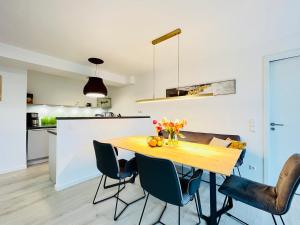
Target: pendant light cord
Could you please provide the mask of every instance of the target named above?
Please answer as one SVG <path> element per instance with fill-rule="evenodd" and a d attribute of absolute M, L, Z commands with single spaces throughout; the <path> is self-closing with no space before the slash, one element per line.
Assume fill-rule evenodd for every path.
<path fill-rule="evenodd" d="M 153 99 L 155 99 L 155 90 L 156 76 L 156 70 L 155 65 L 156 67 L 155 62 L 155 45 L 153 45 Z"/>
<path fill-rule="evenodd" d="M 177 96 L 181 95 L 180 94 L 179 86 L 180 82 L 180 40 L 179 36 L 181 35 L 178 35 L 177 44 L 177 48 L 178 52 L 177 57 Z M 155 51 L 155 45 L 153 45 L 153 99 L 155 99 L 155 92 L 156 76 L 156 67 L 155 58 L 156 60 Z"/>
<path fill-rule="evenodd" d="M 95 77 L 97 77 L 98 73 L 98 64 L 96 64 L 96 66 Z"/>
<path fill-rule="evenodd" d="M 178 40 L 177 45 L 178 49 L 177 62 L 178 60 L 177 73 L 178 78 L 177 83 L 178 81 L 177 86 L 177 94 L 179 97 L 180 93 L 179 87 L 180 81 L 180 40 L 179 36 L 181 35 L 178 35 Z"/>

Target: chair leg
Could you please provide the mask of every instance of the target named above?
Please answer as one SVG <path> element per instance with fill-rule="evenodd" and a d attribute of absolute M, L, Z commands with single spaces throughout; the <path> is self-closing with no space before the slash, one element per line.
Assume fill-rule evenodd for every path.
<path fill-rule="evenodd" d="M 285 225 L 285 223 L 281 215 L 280 214 L 280 218 L 281 220 L 283 225 Z"/>
<path fill-rule="evenodd" d="M 277 225 L 276 219 L 275 218 L 273 214 L 271 214 L 275 225 Z"/>
<path fill-rule="evenodd" d="M 119 193 L 121 192 L 120 190 L 116 196 L 117 199 L 116 202 L 115 214 L 114 218 L 115 222 L 122 214 L 127 208 L 129 206 L 138 201 L 143 200 L 141 199 L 145 198 L 146 194 L 145 196 L 145 191 L 143 190 L 144 195 L 141 197 L 137 199 L 132 201 L 129 203 L 126 202 L 120 198 L 119 197 Z M 121 203 L 125 204 L 125 206 L 120 213 L 116 216 L 118 201 L 123 202 Z M 120 179 L 120 183 L 118 189 L 119 191 L 121 186 L 121 181 Z M 123 188 L 121 190 L 125 188 L 123 186 Z"/>
<path fill-rule="evenodd" d="M 202 210 L 200 198 L 199 190 L 197 190 L 196 194 L 196 198 L 199 211 L 200 215 L 201 218 L 202 216 Z"/>
<path fill-rule="evenodd" d="M 149 195 L 149 193 L 148 193 L 146 198 L 144 206 L 142 212 L 139 222 L 139 225 L 140 225 L 142 220 L 145 209 L 148 201 Z"/>
<path fill-rule="evenodd" d="M 125 179 L 123 180 L 124 184 L 124 189 L 126 186 L 126 180 Z"/>
<path fill-rule="evenodd" d="M 102 174 L 100 181 L 96 192 L 93 200 L 93 204 L 97 204 L 99 202 L 95 202 L 95 200 L 97 196 L 99 190 L 103 177 L 103 176 Z"/>
<path fill-rule="evenodd" d="M 221 175 L 224 180 L 226 179 L 226 176 L 222 175 Z"/>
<path fill-rule="evenodd" d="M 93 200 L 93 203 L 94 205 L 105 201 L 110 199 L 116 197 L 116 196 L 118 193 L 117 191 L 117 193 L 113 195 L 98 201 L 95 201 L 98 194 L 99 189 L 101 185 L 102 181 L 104 175 L 102 175 L 100 181 L 100 183 L 99 184 Z M 122 187 L 119 192 L 123 191 L 125 187 Z"/>
<path fill-rule="evenodd" d="M 121 180 L 119 180 L 118 191 L 116 197 L 116 202 L 114 216 L 114 218 L 115 222 L 118 218 L 125 209 L 127 206 L 123 209 L 123 211 L 122 210 L 121 213 L 117 216 L 116 216 L 118 204 L 119 199 L 119 195 L 121 183 Z"/>
<path fill-rule="evenodd" d="M 167 203 L 165 203 L 165 205 L 159 217 L 159 219 L 153 224 L 160 224 L 165 225 L 161 220 L 164 214 L 167 207 Z"/>
<path fill-rule="evenodd" d="M 103 179 L 103 175 L 102 175 L 96 192 L 94 197 L 93 202 L 94 205 L 110 199 L 112 198 L 116 198 L 116 202 L 114 216 L 114 220 L 116 221 L 126 209 L 128 206 L 144 198 L 145 198 L 146 195 L 144 189 L 143 191 L 144 195 L 141 197 L 129 203 L 126 202 L 120 198 L 119 197 L 121 191 L 125 189 L 125 178 L 123 182 L 121 181 L 123 180 L 119 180 L 118 185 L 118 189 L 117 193 L 113 195 L 98 201 L 95 201 L 100 187 Z M 117 210 L 119 201 L 126 205 L 125 206 L 119 214 L 117 216 Z M 121 185 L 124 184 L 124 185 L 121 189 Z"/>
<path fill-rule="evenodd" d="M 195 194 L 194 199 L 195 203 L 198 217 L 199 221 L 199 225 L 201 222 L 201 218 L 202 214 L 201 209 L 201 205 L 199 208 L 197 201 L 197 197 Z"/>
<path fill-rule="evenodd" d="M 188 172 L 184 173 L 184 166 L 185 165 L 181 164 L 181 168 L 179 168 L 178 167 L 177 172 L 181 177 L 182 178 L 189 177 L 190 179 L 191 175 L 189 174 L 193 173 L 193 171 L 191 168 Z"/>
<path fill-rule="evenodd" d="M 106 175 L 105 177 L 103 187 L 105 189 L 107 189 L 118 186 L 118 183 L 115 183 L 110 185 L 106 185 L 107 177 Z M 125 189 L 126 185 L 127 181 L 126 183 L 124 178 L 124 187 Z"/>
<path fill-rule="evenodd" d="M 238 222 L 245 225 L 249 225 L 249 224 L 243 221 L 235 216 L 234 216 L 231 214 L 227 212 L 226 214 L 225 212 L 225 214 Z"/>
<path fill-rule="evenodd" d="M 277 225 L 277 222 L 275 216 L 272 214 L 271 214 L 275 225 Z M 283 225 L 285 225 L 285 223 L 281 215 L 279 215 L 280 218 Z"/>
<path fill-rule="evenodd" d="M 178 225 L 180 225 L 180 205 L 178 208 Z"/>
<path fill-rule="evenodd" d="M 225 212 L 225 216 L 226 215 L 230 217 L 240 223 L 246 225 L 250 225 L 248 224 L 237 217 L 227 212 Z M 228 205 L 231 205 L 232 208 L 233 204 L 233 201 L 231 197 L 226 196 L 225 200 L 223 204 L 223 208 L 224 208 Z M 218 220 L 217 224 L 219 224 L 221 218 L 221 214 Z"/>
<path fill-rule="evenodd" d="M 225 199 L 223 203 L 222 210 L 224 207 L 225 209 L 226 203 L 228 196 L 225 196 Z M 218 219 L 217 224 L 219 224 L 222 214 L 221 214 Z"/>
<path fill-rule="evenodd" d="M 239 167 L 236 167 L 238 171 L 240 177 L 242 177 L 240 171 Z"/>
<path fill-rule="evenodd" d="M 106 189 L 106 184 L 107 176 L 105 176 L 104 181 L 103 188 Z"/>
<path fill-rule="evenodd" d="M 201 205 L 199 208 L 198 206 L 197 199 L 196 201 L 197 196 L 194 198 L 196 207 L 199 220 L 199 221 L 198 225 L 201 223 L 201 213 L 202 215 L 201 209 Z M 146 196 L 146 199 L 143 208 L 138 225 L 141 225 L 142 220 L 145 210 L 148 200 L 149 196 L 149 192 Z M 161 214 L 158 220 L 153 224 L 160 224 L 165 225 L 161 220 L 167 207 L 167 203 L 165 203 L 165 205 Z M 178 225 L 182 224 L 181 223 L 181 208 L 182 207 L 178 206 Z"/>

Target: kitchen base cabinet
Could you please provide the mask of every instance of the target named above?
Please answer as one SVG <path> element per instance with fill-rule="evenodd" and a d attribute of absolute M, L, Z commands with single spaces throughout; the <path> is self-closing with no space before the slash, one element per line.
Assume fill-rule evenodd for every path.
<path fill-rule="evenodd" d="M 27 158 L 27 162 L 29 165 L 48 161 L 49 153 L 49 139 L 48 130 L 50 129 L 31 129 L 29 130 L 28 131 L 28 141 Z"/>

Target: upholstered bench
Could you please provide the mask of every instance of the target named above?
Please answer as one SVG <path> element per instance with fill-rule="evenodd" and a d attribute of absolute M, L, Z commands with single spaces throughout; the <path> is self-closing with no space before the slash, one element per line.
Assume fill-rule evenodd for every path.
<path fill-rule="evenodd" d="M 207 133 L 184 131 L 180 132 L 186 137 L 184 138 L 180 138 L 179 136 L 179 140 L 197 143 L 204 144 L 209 144 L 214 137 L 217 138 L 224 140 L 228 139 L 228 138 L 234 141 L 241 141 L 241 140 L 240 136 L 236 135 L 223 134 Z M 238 171 L 238 172 L 241 177 L 241 174 L 239 168 L 243 163 L 243 159 L 244 159 L 246 153 L 246 149 L 242 149 L 242 152 L 235 166 L 235 167 Z M 181 175 L 185 176 L 189 174 L 183 166 L 177 166 L 178 171 Z"/>

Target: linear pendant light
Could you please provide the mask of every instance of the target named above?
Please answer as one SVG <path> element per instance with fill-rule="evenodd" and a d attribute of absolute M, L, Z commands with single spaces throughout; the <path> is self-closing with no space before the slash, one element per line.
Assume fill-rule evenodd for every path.
<path fill-rule="evenodd" d="M 94 98 L 99 98 L 107 96 L 107 89 L 104 83 L 102 78 L 98 77 L 98 66 L 99 64 L 103 64 L 105 62 L 101 59 L 97 58 L 90 58 L 87 60 L 91 63 L 95 64 L 96 66 L 95 76 L 89 77 L 89 79 L 85 86 L 84 87 L 83 92 L 87 97 Z"/>
<path fill-rule="evenodd" d="M 189 100 L 200 99 L 204 97 L 209 97 L 214 95 L 211 93 L 206 93 L 204 94 L 199 95 L 195 95 L 177 96 L 173 97 L 157 98 L 144 99 L 136 100 L 136 103 L 140 103 L 140 104 L 144 103 L 159 102 L 176 101 L 185 100 Z"/>
<path fill-rule="evenodd" d="M 197 95 L 192 95 L 180 96 L 180 90 L 179 86 L 180 80 L 180 53 L 179 55 L 180 45 L 179 47 L 180 41 L 179 36 L 181 33 L 181 29 L 179 28 L 177 29 L 172 31 L 152 41 L 153 49 L 153 98 L 151 99 L 142 99 L 135 101 L 138 103 L 162 102 L 167 101 L 171 101 L 186 100 L 193 99 L 202 98 L 206 96 L 211 96 L 213 95 L 209 93 L 195 96 Z M 178 52 L 177 63 L 177 96 L 172 97 L 158 98 L 155 97 L 155 80 L 156 76 L 155 59 L 155 45 L 156 45 L 173 37 L 178 35 L 178 44 L 177 48 Z"/>

